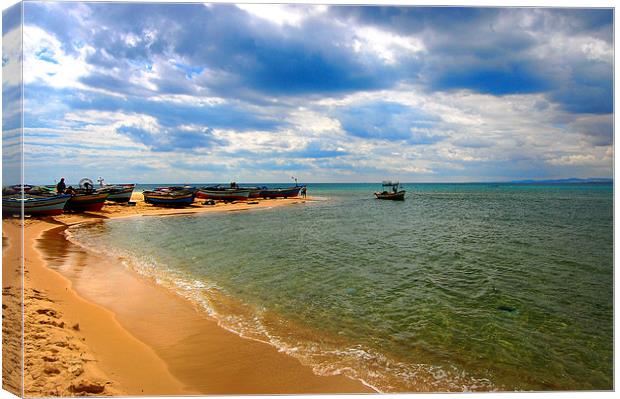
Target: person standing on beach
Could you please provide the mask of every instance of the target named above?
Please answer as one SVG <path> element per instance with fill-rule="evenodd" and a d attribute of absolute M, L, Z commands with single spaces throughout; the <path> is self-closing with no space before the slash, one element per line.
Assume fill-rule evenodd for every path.
<path fill-rule="evenodd" d="M 65 180 L 64 177 L 60 179 L 60 180 L 56 187 L 57 193 L 59 194 L 63 194 L 66 188 Z"/>
<path fill-rule="evenodd" d="M 305 186 L 301 189 L 301 194 L 303 198 L 306 198 L 306 194 L 307 190 Z"/>

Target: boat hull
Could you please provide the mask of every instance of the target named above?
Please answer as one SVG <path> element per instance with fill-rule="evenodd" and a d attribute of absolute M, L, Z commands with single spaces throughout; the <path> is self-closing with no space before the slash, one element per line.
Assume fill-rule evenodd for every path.
<path fill-rule="evenodd" d="M 107 199 L 109 201 L 117 202 L 118 203 L 122 203 L 129 202 L 131 198 L 133 192 L 133 188 L 129 189 L 125 189 L 121 190 L 123 191 L 110 193 L 110 194 Z"/>
<path fill-rule="evenodd" d="M 282 198 L 295 197 L 299 196 L 299 193 L 304 186 L 295 186 L 293 187 L 283 188 L 271 189 L 261 190 L 259 196 L 263 198 Z"/>
<path fill-rule="evenodd" d="M 70 195 L 59 195 L 59 196 L 35 198 L 33 197 L 27 197 L 23 200 L 18 198 L 3 198 L 2 203 L 2 210 L 3 214 L 12 215 L 21 215 L 22 205 L 23 203 L 24 215 L 41 216 L 50 216 L 63 214 L 65 205 L 70 198 Z"/>
<path fill-rule="evenodd" d="M 251 189 L 250 191 L 249 198 L 260 198 L 261 193 L 263 190 L 259 188 L 257 189 Z"/>
<path fill-rule="evenodd" d="M 390 192 L 384 192 L 380 193 L 378 192 L 374 193 L 377 199 L 388 200 L 392 200 L 403 201 L 405 198 L 405 192 L 404 190 L 396 193 Z"/>
<path fill-rule="evenodd" d="M 186 185 L 184 186 L 170 186 L 158 187 L 154 189 L 154 191 L 161 192 L 190 192 L 195 194 L 198 190 L 198 188 L 193 186 Z"/>
<path fill-rule="evenodd" d="M 104 207 L 105 202 L 109 195 L 109 193 L 94 193 L 92 194 L 77 194 L 71 197 L 67 203 L 65 209 L 75 212 L 99 211 Z"/>
<path fill-rule="evenodd" d="M 147 203 L 158 206 L 171 207 L 183 207 L 188 206 L 192 204 L 194 200 L 195 194 L 191 192 L 184 194 L 175 194 L 163 192 L 152 191 L 148 192 L 143 192 L 144 200 Z"/>
<path fill-rule="evenodd" d="M 129 202 L 131 198 L 133 191 L 135 187 L 135 184 L 120 184 L 118 185 L 109 185 L 104 187 L 97 190 L 97 192 L 102 193 L 108 193 L 109 195 L 107 201 L 122 203 Z"/>
<path fill-rule="evenodd" d="M 215 190 L 199 189 L 196 195 L 197 198 L 206 199 L 221 200 L 225 201 L 246 200 L 250 197 L 251 190 L 239 190 L 233 189 L 219 190 Z"/>

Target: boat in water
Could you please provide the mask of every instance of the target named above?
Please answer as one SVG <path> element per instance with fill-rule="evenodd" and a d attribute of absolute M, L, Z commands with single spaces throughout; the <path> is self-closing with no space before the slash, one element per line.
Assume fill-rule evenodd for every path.
<path fill-rule="evenodd" d="M 167 189 L 165 190 L 159 190 L 145 191 L 143 192 L 144 200 L 147 203 L 158 206 L 173 207 L 184 207 L 192 204 L 196 195 L 192 190 L 173 190 Z"/>
<path fill-rule="evenodd" d="M 15 194 L 2 197 L 2 213 L 6 215 L 21 215 L 23 206 L 24 215 L 41 216 L 48 216 L 59 215 L 63 213 L 65 206 L 71 195 L 64 194 L 56 195 L 43 195 L 23 194 Z"/>
<path fill-rule="evenodd" d="M 397 200 L 401 201 L 405 199 L 405 195 L 406 191 L 401 189 L 402 188 L 399 182 L 383 181 L 382 185 L 385 189 L 381 192 L 375 192 L 374 194 L 377 199 L 390 200 Z"/>

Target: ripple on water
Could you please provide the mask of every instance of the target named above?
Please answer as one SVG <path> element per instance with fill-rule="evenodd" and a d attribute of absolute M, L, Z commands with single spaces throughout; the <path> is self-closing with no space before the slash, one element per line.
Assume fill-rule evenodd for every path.
<path fill-rule="evenodd" d="M 313 367 L 317 373 L 344 372 L 384 391 L 594 389 L 610 389 L 612 382 L 612 219 L 612 191 L 598 187 L 548 188 L 544 186 L 427 185 L 411 186 L 414 196 L 400 204 L 371 200 L 372 187 L 350 185 L 346 190 L 328 186 L 316 194 L 329 199 L 304 206 L 245 213 L 111 221 L 73 231 L 77 240 L 91 247 L 112 247 L 133 268 L 182 293 L 219 319 L 223 326 L 243 335 L 268 342 Z"/>

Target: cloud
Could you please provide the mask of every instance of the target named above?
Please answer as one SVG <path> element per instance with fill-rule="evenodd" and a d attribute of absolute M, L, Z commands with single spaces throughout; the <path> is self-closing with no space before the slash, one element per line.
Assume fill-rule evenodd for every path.
<path fill-rule="evenodd" d="M 23 5 L 22 3 L 18 3 L 4 10 L 3 9 L 2 17 L 3 35 L 20 27 L 22 23 L 22 17 Z"/>
<path fill-rule="evenodd" d="M 573 121 L 569 126 L 585 137 L 592 145 L 599 146 L 613 146 L 614 131 L 613 116 L 611 115 L 589 115 L 587 116 L 582 116 Z"/>
<path fill-rule="evenodd" d="M 334 158 L 348 155 L 350 153 L 341 148 L 327 148 L 319 142 L 312 142 L 308 144 L 301 150 L 294 150 L 286 153 L 285 156 L 297 158 L 312 158 L 316 159 L 321 158 Z"/>
<path fill-rule="evenodd" d="M 550 89 L 551 82 L 536 69 L 534 65 L 520 62 L 515 62 L 507 64 L 503 62 L 496 63 L 482 60 L 478 60 L 474 62 L 465 62 L 461 64 L 452 62 L 444 64 L 434 71 L 429 78 L 429 85 L 431 90 L 447 91 L 457 89 L 471 89 L 484 94 L 502 95 L 509 94 L 538 93 Z"/>
<path fill-rule="evenodd" d="M 354 136 L 371 139 L 392 140 L 408 140 L 413 144 L 429 144 L 441 140 L 441 136 L 429 133 L 432 128 L 440 122 L 439 118 L 394 102 L 380 101 L 376 102 L 359 104 L 337 110 L 335 114 L 345 131 Z"/>
<path fill-rule="evenodd" d="M 194 71 L 193 76 L 199 78 L 202 71 L 208 71 L 208 78 L 200 80 L 208 90 L 229 95 L 247 88 L 272 95 L 303 93 L 336 93 L 385 87 L 394 83 L 394 76 L 379 58 L 370 59 L 357 53 L 347 41 L 352 35 L 345 29 L 323 21 L 319 14 L 303 20 L 299 26 L 287 25 L 285 35 L 282 27 L 267 20 L 251 18 L 249 13 L 234 6 L 222 5 L 207 8 L 201 4 L 118 4 L 111 6 L 104 4 L 90 4 L 83 21 L 72 21 L 71 42 L 88 41 L 95 50 L 88 57 L 90 63 L 98 67 L 109 68 L 124 64 L 123 73 L 115 76 L 117 80 L 127 80 L 127 72 L 132 73 L 131 64 L 147 64 L 155 58 L 166 59 L 170 56 L 178 58 L 173 65 Z M 44 7 L 46 15 L 53 14 L 43 21 L 41 7 L 34 6 L 28 22 L 47 29 L 63 42 L 67 40 L 68 32 L 53 22 L 63 13 L 62 7 Z M 83 78 L 82 82 L 96 88 L 110 83 L 113 89 L 119 84 L 108 75 L 92 71 L 93 75 Z M 160 89 L 175 88 L 171 92 L 178 92 L 177 85 L 160 85 Z M 76 46 L 66 46 L 73 51 L 77 51 Z M 220 82 L 212 77 L 224 78 Z M 230 86 L 233 81 L 237 87 Z"/>
<path fill-rule="evenodd" d="M 188 151 L 196 149 L 208 149 L 217 146 L 226 145 L 225 141 L 213 135 L 213 129 L 207 128 L 199 130 L 192 130 L 163 128 L 155 131 L 150 131 L 139 127 L 131 126 L 121 126 L 117 128 L 117 132 L 126 135 L 135 141 L 146 145 L 154 151 L 161 152 L 169 152 L 178 150 L 183 151 Z"/>
<path fill-rule="evenodd" d="M 54 174 L 74 161 L 95 174 L 99 166 L 130 158 L 140 160 L 126 165 L 130 172 L 145 180 L 226 175 L 266 181 L 281 180 L 294 170 L 324 180 L 336 179 L 366 181 L 392 175 L 402 179 L 467 180 L 554 176 L 611 175 L 613 156 L 606 153 L 613 143 L 613 11 L 608 9 L 414 7 L 183 4 L 34 2 L 25 4 L 25 106 L 26 140 L 32 151 L 32 166 L 47 171 L 45 164 L 54 161 Z M 17 128 L 20 115 L 5 110 L 20 94 L 6 90 L 4 127 Z M 18 68 L 19 52 L 5 52 L 2 72 Z M 20 35 L 5 30 L 3 40 L 10 45 Z M 3 82 L 16 85 L 3 73 Z"/>
<path fill-rule="evenodd" d="M 254 110 L 237 105 L 224 103 L 218 104 L 167 101 L 163 100 L 138 97 L 122 97 L 93 92 L 74 90 L 49 91 L 44 87 L 32 85 L 29 91 L 33 97 L 38 93 L 49 98 L 61 97 L 69 109 L 80 110 L 115 111 L 149 115 L 157 118 L 161 126 L 170 127 L 186 124 L 202 125 L 206 127 L 217 128 L 232 128 L 240 130 L 272 130 L 286 123 L 266 115 L 262 115 Z"/>
<path fill-rule="evenodd" d="M 487 139 L 475 137 L 466 137 L 464 138 L 460 138 L 452 141 L 452 144 L 459 147 L 470 148 L 487 148 L 493 146 L 493 142 Z"/>
<path fill-rule="evenodd" d="M 188 171 L 199 171 L 217 173 L 226 173 L 232 170 L 228 165 L 215 163 L 208 159 L 210 158 L 206 158 L 201 162 L 195 162 L 175 161 L 171 163 L 173 167 Z"/>
<path fill-rule="evenodd" d="M 409 7 L 333 7 L 334 12 L 351 23 L 367 23 L 399 34 L 417 37 L 424 45 L 427 54 L 413 66 L 420 72 L 408 78 L 432 90 L 447 91 L 465 89 L 480 93 L 498 95 L 532 93 L 546 93 L 549 100 L 561 104 L 568 112 L 583 113 L 610 113 L 613 105 L 611 79 L 613 56 L 613 15 L 611 9 L 544 9 L 431 7 L 427 8 Z"/>
<path fill-rule="evenodd" d="M 311 166 L 307 163 L 296 162 L 286 160 L 288 161 L 263 161 L 255 162 L 252 167 L 260 170 L 273 171 L 281 171 L 286 172 L 285 174 L 295 173 L 301 171 L 306 171 L 311 169 Z"/>

